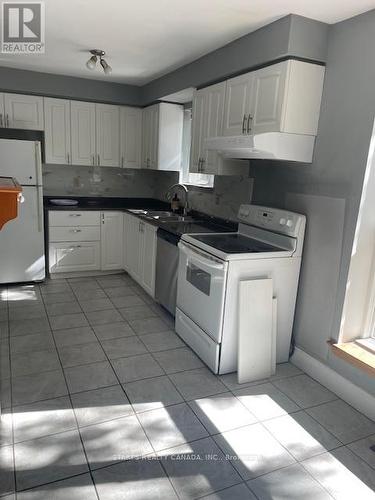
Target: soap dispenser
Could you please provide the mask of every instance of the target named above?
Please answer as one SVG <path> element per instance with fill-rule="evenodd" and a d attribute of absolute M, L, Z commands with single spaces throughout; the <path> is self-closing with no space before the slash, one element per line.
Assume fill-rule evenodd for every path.
<path fill-rule="evenodd" d="M 171 201 L 171 210 L 174 212 L 178 211 L 179 207 L 179 201 L 180 201 L 177 195 L 177 193 L 175 193 L 174 196 Z"/>

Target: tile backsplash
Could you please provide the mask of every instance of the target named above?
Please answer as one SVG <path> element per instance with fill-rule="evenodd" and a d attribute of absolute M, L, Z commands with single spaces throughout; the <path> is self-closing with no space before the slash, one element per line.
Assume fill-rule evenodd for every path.
<path fill-rule="evenodd" d="M 157 180 L 157 176 L 155 171 L 149 171 L 133 169 L 123 169 L 107 167 L 59 165 L 51 165 L 45 164 L 43 168 L 44 194 L 50 196 L 96 196 L 119 197 L 153 197 Z"/>
<path fill-rule="evenodd" d="M 51 165 L 47 164 L 43 166 L 44 194 L 50 196 L 85 196 L 128 197 L 147 197 L 165 200 L 165 195 L 169 187 L 178 182 L 178 173 L 132 169 L 124 169 L 105 167 L 95 167 L 63 165 Z M 193 209 L 212 215 L 232 220 L 236 219 L 237 212 L 241 203 L 250 203 L 252 199 L 253 185 L 253 180 L 248 174 L 241 176 L 215 176 L 214 187 L 209 189 L 189 187 L 189 208 Z"/>

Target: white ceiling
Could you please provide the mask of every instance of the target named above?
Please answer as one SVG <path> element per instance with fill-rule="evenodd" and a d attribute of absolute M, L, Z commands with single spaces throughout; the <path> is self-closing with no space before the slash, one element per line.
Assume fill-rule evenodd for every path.
<path fill-rule="evenodd" d="M 42 55 L 10 55 L 0 54 L 0 65 L 18 68 L 140 85 L 169 72 L 241 36 L 290 13 L 294 13 L 329 23 L 333 23 L 375 8 L 375 0 L 145 0 L 45 0 L 46 10 L 46 53 Z M 92 72 L 84 67 L 90 48 L 106 49 L 108 62 L 113 68 L 112 76 L 106 76 L 99 70 Z"/>

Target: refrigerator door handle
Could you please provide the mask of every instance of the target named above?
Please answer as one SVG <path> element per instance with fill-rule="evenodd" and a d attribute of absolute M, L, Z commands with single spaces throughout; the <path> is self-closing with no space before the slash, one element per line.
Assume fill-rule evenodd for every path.
<path fill-rule="evenodd" d="M 42 171 L 41 152 L 41 147 L 40 142 L 36 141 L 35 144 L 35 149 L 36 169 L 36 183 L 38 186 L 42 186 Z"/>
<path fill-rule="evenodd" d="M 38 232 L 43 232 L 43 190 L 42 186 L 37 186 L 37 207 L 38 227 Z"/>

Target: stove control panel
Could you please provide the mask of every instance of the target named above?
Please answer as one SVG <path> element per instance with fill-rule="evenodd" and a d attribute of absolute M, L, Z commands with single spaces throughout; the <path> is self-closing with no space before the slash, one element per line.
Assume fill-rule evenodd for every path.
<path fill-rule="evenodd" d="M 241 205 L 238 214 L 238 218 L 241 223 L 259 227 L 291 236 L 297 236 L 301 228 L 304 229 L 305 221 L 305 216 L 288 211 L 255 205 Z"/>

